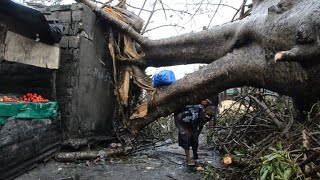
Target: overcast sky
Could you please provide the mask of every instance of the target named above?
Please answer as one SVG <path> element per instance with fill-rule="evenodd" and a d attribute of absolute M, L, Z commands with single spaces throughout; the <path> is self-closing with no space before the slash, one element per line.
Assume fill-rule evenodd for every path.
<path fill-rule="evenodd" d="M 230 22 L 236 11 L 235 9 L 225 6 L 219 6 L 217 11 L 218 6 L 212 4 L 217 4 L 221 1 L 222 4 L 227 4 L 237 9 L 241 6 L 242 0 L 161 0 L 163 6 L 159 2 L 155 8 L 157 10 L 152 17 L 146 30 L 155 29 L 144 34 L 151 39 L 158 39 L 170 37 L 185 33 L 201 31 L 202 29 L 210 24 L 209 28 L 215 25 L 224 24 L 222 23 Z M 170 69 L 174 71 L 177 79 L 182 78 L 187 73 L 192 72 L 198 68 L 198 65 L 181 65 L 182 66 L 156 68 L 149 67 L 146 72 L 151 75 L 157 72 L 161 69 Z M 135 12 L 135 14 L 139 14 L 141 8 L 145 0 L 127 0 L 127 3 L 140 9 L 128 7 L 129 10 Z M 155 0 L 150 0 L 145 4 L 144 9 L 152 10 Z M 146 22 L 150 14 L 149 12 L 142 11 L 140 16 Z M 62 4 L 68 4 L 75 3 L 75 0 L 63 0 Z M 200 2 L 209 3 L 212 5 L 203 4 L 200 8 L 196 4 Z M 173 12 L 167 9 L 173 9 L 178 10 Z M 196 11 L 199 15 L 193 15 Z M 159 28 L 155 27 L 164 26 L 165 27 Z M 15 0 L 21 2 L 24 0 Z M 105 0 L 101 0 L 99 1 L 105 2 Z M 166 9 L 164 12 L 163 8 Z"/>
<path fill-rule="evenodd" d="M 157 29 L 151 31 L 144 35 L 146 35 L 152 39 L 159 39 L 173 36 L 190 32 L 195 32 L 203 30 L 204 26 L 208 27 L 210 20 L 212 21 L 209 28 L 215 25 L 224 24 L 222 23 L 230 22 L 236 12 L 237 11 L 229 7 L 224 6 L 220 6 L 216 13 L 217 6 L 210 5 L 207 9 L 205 4 L 201 8 L 203 14 L 194 16 L 167 11 L 165 15 L 162 10 L 157 11 L 152 18 L 150 23 L 147 29 L 151 29 L 158 26 L 163 25 L 172 24 L 176 24 L 184 28 L 170 26 Z M 191 5 L 204 0 L 162 0 L 162 2 L 168 6 L 164 8 L 170 8 L 183 11 L 187 11 L 193 14 L 196 10 L 201 11 L 194 7 L 198 6 Z M 146 72 L 151 75 L 163 69 L 168 69 L 173 70 L 177 79 L 182 78 L 186 73 L 190 73 L 198 69 L 198 65 L 178 65 L 180 66 L 165 67 L 157 68 L 149 67 Z M 236 8 L 240 8 L 242 1 L 240 0 L 222 0 L 222 3 L 230 5 Z M 135 4 L 136 7 L 142 7 L 144 0 L 126 0 L 130 4 Z M 146 20 L 149 16 L 148 12 L 141 13 L 141 17 Z M 144 6 L 151 10 L 154 4 L 149 2 Z M 219 3 L 220 0 L 208 0 L 208 2 L 215 3 Z M 135 9 L 131 9 L 137 14 L 139 13 L 139 10 Z M 154 9 L 163 9 L 160 5 Z M 212 20 L 211 20 L 214 13 L 215 15 Z M 193 17 L 191 21 L 191 17 Z"/>

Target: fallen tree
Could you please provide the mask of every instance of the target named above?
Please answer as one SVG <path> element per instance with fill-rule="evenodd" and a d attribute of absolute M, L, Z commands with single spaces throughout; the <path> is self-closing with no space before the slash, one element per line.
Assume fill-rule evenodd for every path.
<path fill-rule="evenodd" d="M 127 127 L 134 136 L 146 126 L 160 117 L 165 116 L 180 109 L 187 104 L 197 103 L 202 99 L 232 87 L 244 86 L 263 87 L 282 94 L 290 96 L 294 99 L 300 110 L 306 110 L 319 99 L 320 91 L 319 76 L 320 65 L 318 61 L 320 57 L 320 2 L 316 0 L 254 0 L 251 15 L 241 20 L 217 26 L 205 31 L 159 40 L 150 40 L 142 36 L 128 24 L 115 18 L 87 0 L 79 0 L 87 5 L 96 13 L 100 15 L 109 22 L 113 23 L 118 29 L 128 35 L 140 45 L 145 55 L 138 58 L 133 58 L 126 63 L 138 65 L 142 71 L 148 66 L 161 66 L 198 63 L 207 63 L 207 66 L 179 80 L 175 83 L 166 87 L 158 88 L 148 98 L 147 102 L 143 104 L 127 123 Z"/>

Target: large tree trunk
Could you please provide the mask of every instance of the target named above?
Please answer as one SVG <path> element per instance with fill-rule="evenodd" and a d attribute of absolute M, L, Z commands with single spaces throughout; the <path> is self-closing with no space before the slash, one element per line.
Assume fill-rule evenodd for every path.
<path fill-rule="evenodd" d="M 310 95 L 304 93 L 308 92 L 307 72 L 299 63 L 293 62 L 283 62 L 275 64 L 271 59 L 266 58 L 266 52 L 259 44 L 251 44 L 244 47 L 237 49 L 203 68 L 179 80 L 175 83 L 169 86 L 157 89 L 153 96 L 148 99 L 148 110 L 147 115 L 141 118 L 132 119 L 129 126 L 134 134 L 150 123 L 161 116 L 165 116 L 183 107 L 187 104 L 192 104 L 199 103 L 200 100 L 229 88 L 243 86 L 243 85 L 257 87 L 262 87 L 297 98 L 303 98 Z M 318 73 L 316 77 L 320 77 Z M 317 93 L 317 98 L 320 93 Z"/>
<path fill-rule="evenodd" d="M 149 40 L 129 31 L 127 27 L 119 28 L 140 43 L 145 55 L 142 59 L 137 60 L 149 66 L 161 66 L 196 63 L 208 63 L 209 65 L 194 73 L 189 75 L 169 86 L 157 89 L 147 102 L 147 110 L 144 117 L 135 116 L 130 121 L 128 127 L 134 135 L 144 127 L 160 117 L 165 116 L 180 109 L 187 104 L 197 103 L 202 99 L 231 87 L 248 86 L 263 87 L 293 97 L 303 110 L 319 99 L 320 93 L 319 75 L 320 66 L 318 61 L 320 57 L 320 0 L 255 0 L 251 16 L 241 20 L 215 27 L 209 30 L 160 40 Z"/>

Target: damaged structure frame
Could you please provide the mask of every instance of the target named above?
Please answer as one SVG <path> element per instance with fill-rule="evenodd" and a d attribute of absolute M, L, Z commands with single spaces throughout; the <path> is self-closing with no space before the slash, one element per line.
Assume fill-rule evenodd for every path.
<path fill-rule="evenodd" d="M 109 141 L 113 135 L 113 122 L 116 102 L 112 75 L 110 55 L 105 40 L 105 31 L 108 26 L 105 22 L 99 20 L 89 8 L 80 4 L 48 7 L 37 10 L 7 0 L 0 3 L 0 95 L 19 95 L 29 92 L 35 92 L 53 101 L 58 101 L 60 115 L 54 119 L 24 120 L 12 118 L 0 127 L 0 179 L 11 179 L 42 162 L 51 158 L 62 146 L 70 146 L 74 148 L 80 148 L 94 141 Z M 55 31 L 52 31 L 52 24 L 58 22 L 63 26 L 63 30 L 59 26 L 58 31 L 62 30 L 62 37 L 61 42 Z"/>

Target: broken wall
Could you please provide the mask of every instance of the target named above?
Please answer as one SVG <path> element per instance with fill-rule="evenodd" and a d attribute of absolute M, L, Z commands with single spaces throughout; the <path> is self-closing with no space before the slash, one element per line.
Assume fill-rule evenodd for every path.
<path fill-rule="evenodd" d="M 89 8 L 81 4 L 71 4 L 73 5 L 56 6 L 43 10 L 48 21 L 59 21 L 65 28 L 63 33 L 64 35 L 60 43 L 61 49 L 61 55 L 60 66 L 57 72 L 56 84 L 57 88 L 57 99 L 60 107 L 63 133 L 64 139 L 72 138 L 94 136 L 113 136 L 112 128 L 113 124 L 115 104 L 114 88 L 111 74 L 112 70 L 107 67 L 112 67 L 108 51 L 107 45 L 105 41 L 105 34 L 107 26 L 103 21 L 99 20 Z"/>

